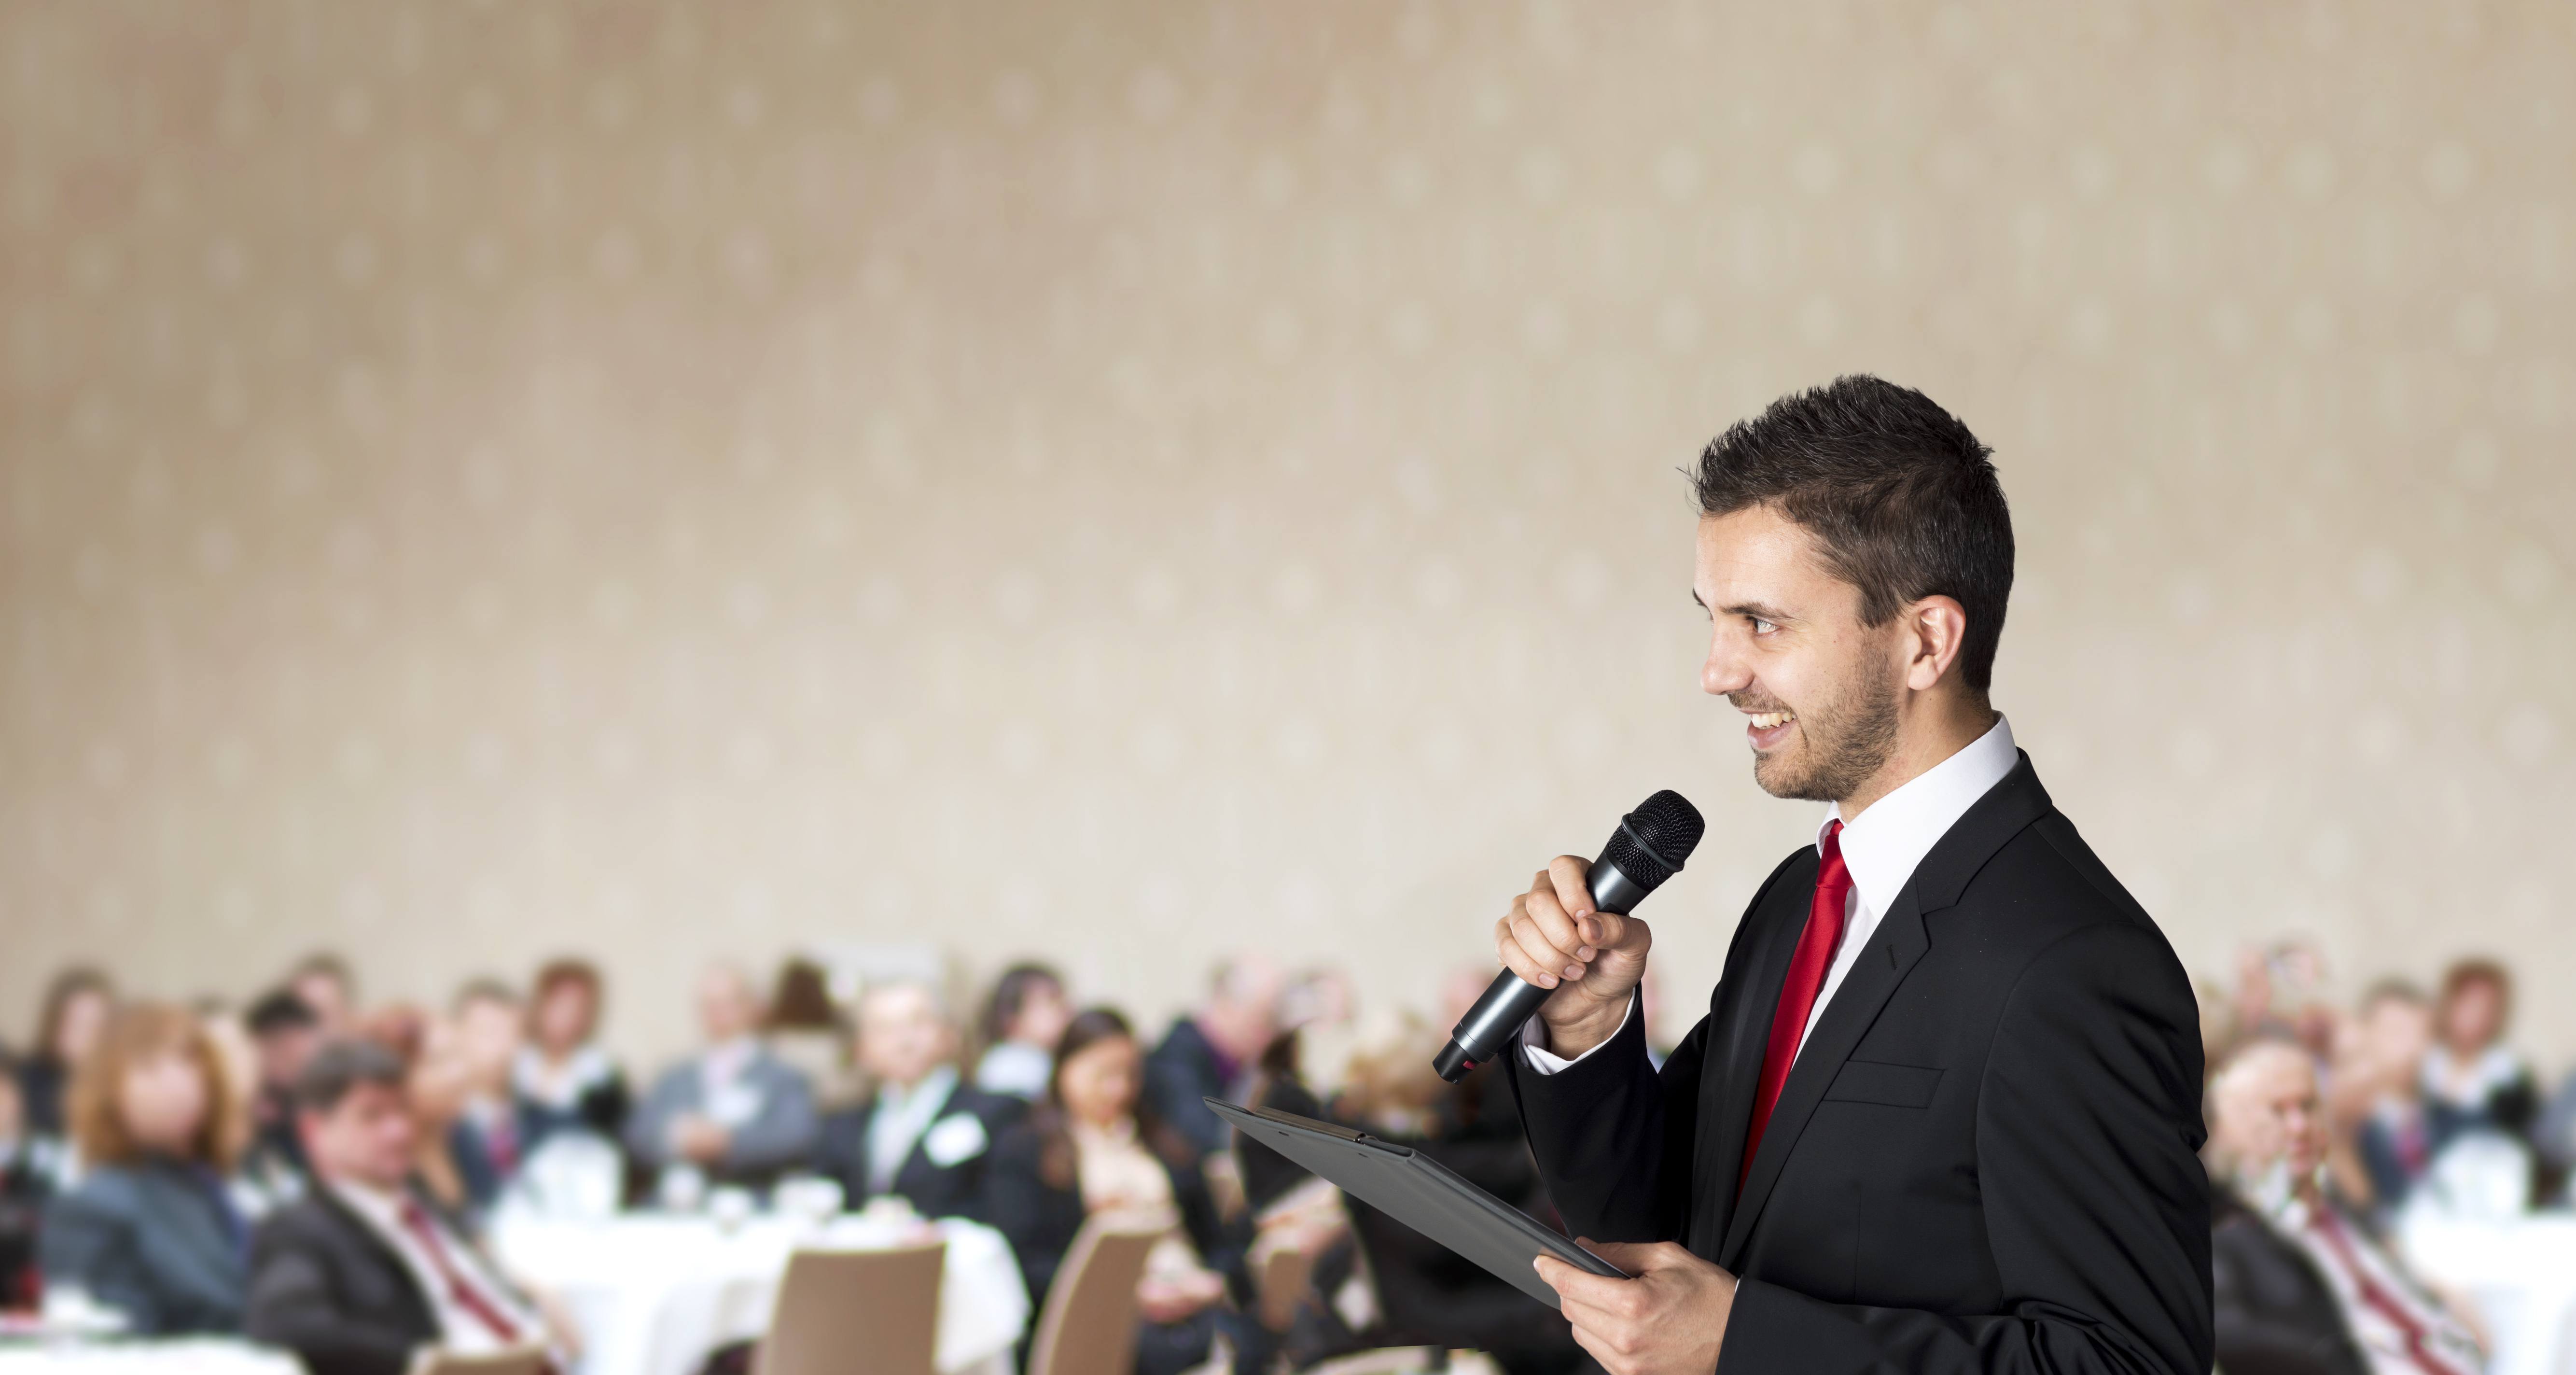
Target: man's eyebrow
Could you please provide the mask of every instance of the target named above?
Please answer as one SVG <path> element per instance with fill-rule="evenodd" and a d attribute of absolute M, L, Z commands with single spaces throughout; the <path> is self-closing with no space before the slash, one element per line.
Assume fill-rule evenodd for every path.
<path fill-rule="evenodd" d="M 1793 622 L 1794 618 L 1784 612 L 1763 603 L 1756 602 L 1733 605 L 1725 608 L 1725 615 L 1750 617 L 1777 624 Z"/>

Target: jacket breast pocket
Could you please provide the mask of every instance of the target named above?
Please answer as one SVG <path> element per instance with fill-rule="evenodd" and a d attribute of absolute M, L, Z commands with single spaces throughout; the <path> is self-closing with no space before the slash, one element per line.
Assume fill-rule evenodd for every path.
<path fill-rule="evenodd" d="M 1941 1068 L 1855 1060 L 1847 1061 L 1826 1090 L 1825 1101 L 1857 1102 L 1918 1109 L 1929 1106 L 1944 1072 Z"/>

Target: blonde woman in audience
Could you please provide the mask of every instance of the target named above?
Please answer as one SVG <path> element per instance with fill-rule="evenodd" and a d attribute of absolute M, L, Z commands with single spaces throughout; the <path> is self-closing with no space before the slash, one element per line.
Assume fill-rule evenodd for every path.
<path fill-rule="evenodd" d="M 523 1150 L 532 1151 L 548 1136 L 564 1130 L 586 1130 L 614 1143 L 622 1130 L 629 1106 L 629 1091 L 621 1069 L 595 1041 L 603 1000 L 603 981 L 595 966 L 581 959 L 552 960 L 538 971 L 529 1002 L 526 1039 L 511 1070 Z"/>
<path fill-rule="evenodd" d="M 104 1028 L 114 1007 L 113 985 L 103 971 L 87 967 L 74 967 L 58 973 L 47 988 L 36 1032 L 18 1072 L 28 1131 L 37 1136 L 59 1139 L 67 1134 L 66 1096 L 69 1083 Z"/>
<path fill-rule="evenodd" d="M 75 1186 L 51 1200 L 43 1225 L 41 1264 L 47 1287 L 74 1288 L 123 1313 L 136 1335 L 234 1332 L 240 1327 L 245 1293 L 246 1225 L 224 1182 L 240 1138 L 219 1052 L 196 1018 L 176 1005 L 140 1004 L 122 1009 L 111 1018 L 72 1084 L 68 1113 L 85 1172 Z"/>
<path fill-rule="evenodd" d="M 1175 1375 L 1206 1360 L 1218 1334 L 1234 1345 L 1237 1371 L 1260 1369 L 1251 1327 L 1226 1305 L 1229 1294 L 1249 1291 L 1242 1270 L 1244 1231 L 1223 1221 L 1200 1167 L 1198 1146 L 1164 1125 L 1144 1098 L 1143 1053 L 1129 1023 L 1117 1012 L 1097 1007 L 1074 1016 L 1058 1046 L 1048 1096 L 997 1143 L 985 1172 L 987 1199 L 983 1218 L 1010 1239 L 1033 1301 L 1041 1305 L 1075 1236 L 1089 1215 L 1106 1213 L 1151 1220 L 1170 1229 L 1149 1260 L 1137 1293 L 1143 1321 L 1137 1358 L 1138 1375 Z"/>

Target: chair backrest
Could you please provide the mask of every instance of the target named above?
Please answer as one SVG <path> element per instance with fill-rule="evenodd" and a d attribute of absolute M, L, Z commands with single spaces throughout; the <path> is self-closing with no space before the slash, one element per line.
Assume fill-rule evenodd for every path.
<path fill-rule="evenodd" d="M 1285 1332 L 1293 1320 L 1297 1307 L 1310 1291 L 1316 1255 L 1298 1247 L 1282 1246 L 1268 1254 L 1255 1275 L 1260 1321 L 1272 1332 Z"/>
<path fill-rule="evenodd" d="M 1096 1214 L 1078 1232 L 1047 1293 L 1031 1349 L 1026 1375 L 1132 1375 L 1136 1352 L 1138 1315 L 1136 1291 L 1151 1249 L 1168 1228 Z"/>
<path fill-rule="evenodd" d="M 423 1352 L 412 1364 L 410 1375 L 544 1375 L 550 1364 L 549 1354 L 543 1347 L 521 1346 L 498 1352 L 470 1355 L 432 1350 Z"/>
<path fill-rule="evenodd" d="M 769 1329 L 752 1361 L 754 1375 L 934 1375 L 938 1309 L 946 1242 L 925 1245 L 885 1250 L 804 1250 L 793 1253 L 780 1285 Z"/>

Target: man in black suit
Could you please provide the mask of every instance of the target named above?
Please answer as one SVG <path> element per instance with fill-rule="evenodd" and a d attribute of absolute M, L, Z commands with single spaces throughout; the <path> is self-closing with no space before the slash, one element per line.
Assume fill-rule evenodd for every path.
<path fill-rule="evenodd" d="M 302 1129 L 315 1183 L 307 1195 L 269 1215 L 254 1237 L 245 1330 L 253 1340 L 292 1351 L 313 1375 L 402 1375 L 420 1349 L 434 1347 L 469 1353 L 545 1344 L 551 1335 L 541 1312 L 463 1234 L 407 1184 L 419 1129 L 405 1095 L 404 1065 L 391 1051 L 373 1042 L 352 1040 L 331 1043 L 316 1053 L 299 1082 Z"/>
<path fill-rule="evenodd" d="M 1281 968 L 1263 956 L 1247 954 L 1226 959 L 1211 974 L 1207 997 L 1195 1011 L 1175 1019 L 1161 1043 L 1146 1057 L 1146 1097 L 1162 1120 L 1193 1142 L 1203 1154 L 1216 1154 L 1234 1143 L 1234 1130 L 1205 1105 L 1206 1097 L 1240 1102 L 1262 1055 L 1281 1032 L 1281 1002 L 1287 981 Z"/>
<path fill-rule="evenodd" d="M 1694 594 L 1714 622 L 1701 685 L 1746 713 L 1756 782 L 1772 795 L 1834 804 L 1819 832 L 1761 882 L 1738 925 L 1707 1014 L 1656 1073 L 1633 1001 L 1651 942 L 1645 923 L 1592 909 L 1582 859 L 1558 858 L 1497 925 L 1498 947 L 1514 973 L 1555 990 L 1509 1065 L 1543 1177 L 1568 1224 L 1635 1279 L 1609 1280 L 1541 1259 L 1578 1339 L 1616 1375 L 1863 1371 L 2207 1373 L 2212 1355 L 2208 1184 L 2199 1160 L 2201 1049 L 2192 989 L 2163 935 L 2060 815 L 1987 694 L 2013 568 L 2010 517 L 1985 445 L 1925 396 L 1870 377 L 1850 377 L 1782 400 L 1711 442 L 1693 474 L 1700 504 Z"/>
<path fill-rule="evenodd" d="M 840 1181 L 852 1207 L 878 1196 L 901 1196 L 923 1217 L 976 1216 L 982 1197 L 984 1169 L 992 1142 L 1025 1111 L 1021 1100 L 983 1092 L 963 1081 L 957 1067 L 958 1035 L 935 991 L 918 983 L 891 983 L 868 989 L 858 1005 L 858 1059 L 876 1084 L 870 1099 L 859 1107 L 825 1119 L 816 1168 Z"/>

